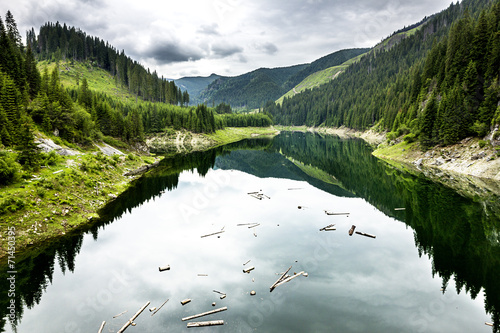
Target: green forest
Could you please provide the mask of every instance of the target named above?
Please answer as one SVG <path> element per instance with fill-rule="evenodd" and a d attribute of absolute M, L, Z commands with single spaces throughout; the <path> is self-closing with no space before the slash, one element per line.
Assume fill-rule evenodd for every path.
<path fill-rule="evenodd" d="M 271 102 L 267 103 L 264 110 L 272 115 L 276 124 L 338 127 L 342 126 L 362 130 L 372 128 L 389 132 L 388 139 L 402 137 L 409 142 L 418 140 L 424 150 L 437 144 L 453 144 L 468 136 L 483 136 L 496 124 L 500 124 L 500 89 L 499 85 L 500 71 L 500 5 L 499 1 L 479 0 L 464 0 L 429 18 L 416 32 L 388 50 L 372 51 L 347 69 L 343 75 L 329 83 L 284 100 L 282 105 Z"/>
<path fill-rule="evenodd" d="M 340 65 L 345 62 L 359 55 L 369 51 L 369 49 L 345 49 L 325 56 L 309 64 L 305 64 L 287 67 L 277 68 L 261 68 L 245 74 L 234 77 L 219 77 L 209 84 L 200 94 L 197 99 L 211 103 L 228 103 L 236 107 L 246 109 L 256 109 L 261 107 L 269 100 L 276 100 L 294 87 L 311 74 L 331 67 Z"/>
<path fill-rule="evenodd" d="M 205 105 L 189 106 L 189 94 L 180 90 L 173 81 L 169 81 L 148 70 L 101 40 L 87 35 L 79 29 L 48 23 L 40 28 L 40 33 L 37 37 L 33 29 L 27 32 L 27 42 L 24 46 L 13 15 L 8 11 L 4 21 L 0 19 L 0 102 L 0 148 L 13 149 L 17 154 L 0 151 L 0 183 L 5 184 L 13 181 L 18 161 L 26 170 L 37 170 L 43 157 L 34 141 L 37 133 L 44 133 L 70 146 L 89 147 L 93 141 L 106 141 L 121 145 L 143 141 L 146 135 L 172 128 L 176 130 L 183 129 L 197 133 L 212 133 L 227 126 L 269 126 L 272 122 L 268 116 L 261 114 L 235 115 L 218 115 L 216 110 Z M 89 88 L 87 80 L 83 77 L 75 86 L 63 86 L 60 77 L 59 61 L 85 62 L 106 70 L 113 76 L 117 85 L 124 87 L 136 97 L 134 102 L 126 101 Z M 37 65 L 39 61 L 55 62 L 56 66 L 50 71 L 45 66 L 41 71 Z M 232 113 L 229 105 L 223 113 Z"/>

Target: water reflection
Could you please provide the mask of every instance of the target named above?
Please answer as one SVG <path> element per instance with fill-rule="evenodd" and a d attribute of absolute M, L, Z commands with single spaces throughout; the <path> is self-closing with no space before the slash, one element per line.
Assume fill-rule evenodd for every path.
<path fill-rule="evenodd" d="M 213 300 L 232 309 L 220 315 L 227 323 L 223 329 L 228 332 L 249 331 L 256 328 L 262 331 L 332 331 L 362 331 L 480 331 L 488 319 L 470 298 L 477 298 L 484 306 L 495 322 L 494 331 L 498 332 L 500 302 L 499 277 L 500 261 L 498 201 L 483 203 L 480 198 L 465 198 L 448 188 L 386 166 L 371 156 L 369 148 L 361 141 L 297 133 L 285 133 L 272 140 L 252 140 L 211 150 L 164 160 L 160 167 L 134 183 L 133 187 L 101 212 L 102 220 L 43 248 L 25 253 L 18 264 L 17 301 L 16 319 L 26 316 L 19 326 L 21 332 L 36 328 L 41 318 L 56 317 L 41 332 L 68 331 L 90 331 L 105 318 L 110 318 L 126 305 L 129 311 L 121 321 L 111 321 L 108 327 L 118 326 L 149 299 L 157 306 L 170 297 L 165 313 L 154 322 L 140 319 L 141 332 L 154 332 L 167 329 L 182 331 L 186 325 L 177 319 L 204 310 Z M 284 271 L 291 264 L 296 271 L 307 270 L 311 276 L 306 279 L 300 278 L 269 295 L 268 288 L 276 280 L 275 272 Z M 319 233 L 317 229 L 332 222 L 322 209 L 351 210 L 351 217 L 335 218 L 339 232 Z M 353 222 L 378 236 L 376 240 L 348 236 L 346 231 Z M 258 201 L 245 193 L 261 188 L 273 199 Z M 248 258 L 258 268 L 250 274 L 239 274 Z M 225 228 L 221 238 L 200 239 L 200 235 Z M 194 294 L 192 307 L 179 307 L 178 300 Z M 235 226 L 239 222 L 262 222 L 255 230 Z M 157 267 L 168 262 L 175 268 L 165 274 L 158 274 Z M 212 289 L 228 291 L 227 300 L 220 300 Z M 80 289 L 70 297 L 62 295 L 76 286 Z M 6 290 L 6 276 L 1 276 L 2 290 Z M 428 256 L 430 261 L 417 258 L 414 243 L 421 257 Z M 5 310 L 8 301 L 2 297 L 0 307 Z M 255 288 L 258 297 L 247 296 Z M 405 207 L 406 211 L 394 211 L 395 207 Z M 89 234 L 99 242 L 88 242 Z M 54 266 L 57 259 L 61 272 Z M 297 210 L 298 204 L 308 208 Z"/>

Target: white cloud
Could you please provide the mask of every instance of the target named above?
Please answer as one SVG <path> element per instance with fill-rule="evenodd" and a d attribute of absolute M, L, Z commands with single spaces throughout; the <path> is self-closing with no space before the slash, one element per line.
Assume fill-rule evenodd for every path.
<path fill-rule="evenodd" d="M 1 17 L 10 9 L 18 25 L 21 35 L 33 26 L 36 32 L 47 21 L 64 23 L 80 28 L 89 35 L 99 37 L 146 66 L 169 78 L 177 78 L 189 73 L 200 75 L 209 75 L 214 72 L 225 75 L 238 75 L 262 67 L 279 67 L 308 62 L 344 48 L 373 46 L 382 39 L 406 25 L 412 24 L 449 6 L 452 0 L 340 0 L 336 1 L 306 0 L 249 1 L 237 0 L 197 0 L 173 1 L 144 0 L 139 2 L 130 0 L 25 0 L 8 3 L 4 1 L 0 6 Z"/>

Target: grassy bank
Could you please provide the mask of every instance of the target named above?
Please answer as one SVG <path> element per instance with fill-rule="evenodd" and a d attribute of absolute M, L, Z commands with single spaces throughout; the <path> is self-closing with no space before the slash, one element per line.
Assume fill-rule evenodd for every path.
<path fill-rule="evenodd" d="M 1 238 L 0 259 L 5 257 L 7 245 L 7 229 L 15 227 L 16 251 L 21 251 L 29 246 L 33 246 L 48 239 L 62 235 L 81 224 L 87 222 L 93 217 L 97 216 L 96 211 L 125 190 L 132 178 L 124 176 L 126 172 L 145 164 L 154 163 L 155 157 L 141 156 L 135 154 L 107 156 L 100 153 L 89 152 L 74 156 L 59 157 L 56 162 L 51 165 L 43 167 L 37 172 L 31 173 L 29 178 L 8 186 L 2 187 L 0 191 L 0 218 Z"/>
<path fill-rule="evenodd" d="M 7 186 L 0 187 L 0 261 L 6 260 L 8 244 L 8 230 L 15 228 L 16 252 L 21 252 L 29 247 L 33 247 L 61 236 L 87 223 L 92 223 L 93 218 L 98 217 L 97 211 L 127 189 L 134 178 L 125 176 L 127 172 L 163 158 L 132 153 L 121 155 L 108 156 L 96 151 L 83 151 L 79 156 L 59 156 L 49 165 L 44 166 L 38 171 L 24 176 L 22 180 Z M 273 128 L 227 128 L 210 135 L 189 133 L 191 138 L 196 137 L 203 138 L 204 144 L 197 146 L 198 151 L 206 150 L 221 145 L 261 135 L 274 135 L 278 132 Z M 178 135 L 173 135 L 169 141 L 174 141 Z M 189 135 L 184 131 L 184 137 Z"/>

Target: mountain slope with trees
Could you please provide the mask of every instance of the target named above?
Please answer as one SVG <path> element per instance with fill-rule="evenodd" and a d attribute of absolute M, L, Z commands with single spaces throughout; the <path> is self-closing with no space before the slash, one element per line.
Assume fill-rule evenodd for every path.
<path fill-rule="evenodd" d="M 237 108 L 255 109 L 260 107 L 270 100 L 276 100 L 298 84 L 304 79 L 311 74 L 331 67 L 340 65 L 348 60 L 368 51 L 370 49 L 348 49 L 335 52 L 319 59 L 309 64 L 305 64 L 286 67 L 269 69 L 263 68 L 235 77 L 221 77 L 214 81 L 199 94 L 197 100 L 211 104 L 227 103 Z"/>
<path fill-rule="evenodd" d="M 212 74 L 207 77 L 195 76 L 197 77 L 181 77 L 183 78 L 173 80 L 183 91 L 187 91 L 190 96 L 190 102 L 194 104 L 201 104 L 205 101 L 200 100 L 199 97 L 200 93 L 211 83 L 217 79 L 218 79 L 222 76 L 216 74 Z"/>
<path fill-rule="evenodd" d="M 337 79 L 320 87 L 284 100 L 282 106 L 271 102 L 266 104 L 265 111 L 271 113 L 277 124 L 338 127 L 343 126 L 363 130 L 371 128 L 388 131 L 391 139 L 404 135 L 407 141 L 418 140 L 424 149 L 436 144 L 450 144 L 470 135 L 484 135 L 495 124 L 500 123 L 499 98 L 499 82 L 500 5 L 498 1 L 480 0 L 465 0 L 459 4 L 453 4 L 447 9 L 429 18 L 422 27 L 390 49 L 373 52 L 362 58 L 360 62 L 352 65 Z"/>
<path fill-rule="evenodd" d="M 4 25 L 0 18 L 0 105 L 0 149 L 7 148 L 15 152 L 0 151 L 2 158 L 0 164 L 0 183 L 4 184 L 16 181 L 20 164 L 27 172 L 37 170 L 42 162 L 43 157 L 35 143 L 35 136 L 42 133 L 67 145 L 84 148 L 91 147 L 94 141 L 104 141 L 122 146 L 143 142 L 144 135 L 169 130 L 186 130 L 198 133 L 212 133 L 227 126 L 268 126 L 273 123 L 268 116 L 261 114 L 252 114 L 239 117 L 228 115 L 218 115 L 215 110 L 204 105 L 188 108 L 189 96 L 187 92 L 182 92 L 174 83 L 161 78 L 127 57 L 123 51 L 119 53 L 108 44 L 77 29 L 49 23 L 40 28 L 40 36 L 35 36 L 33 29 L 27 33 L 27 46 L 23 45 L 15 20 L 9 10 Z M 99 86 L 101 80 L 108 80 L 112 77 L 116 86 L 112 91 L 124 90 L 136 98 L 123 99 L 111 93 L 90 88 L 85 71 L 94 73 Z M 44 59 L 39 71 L 37 59 Z"/>

